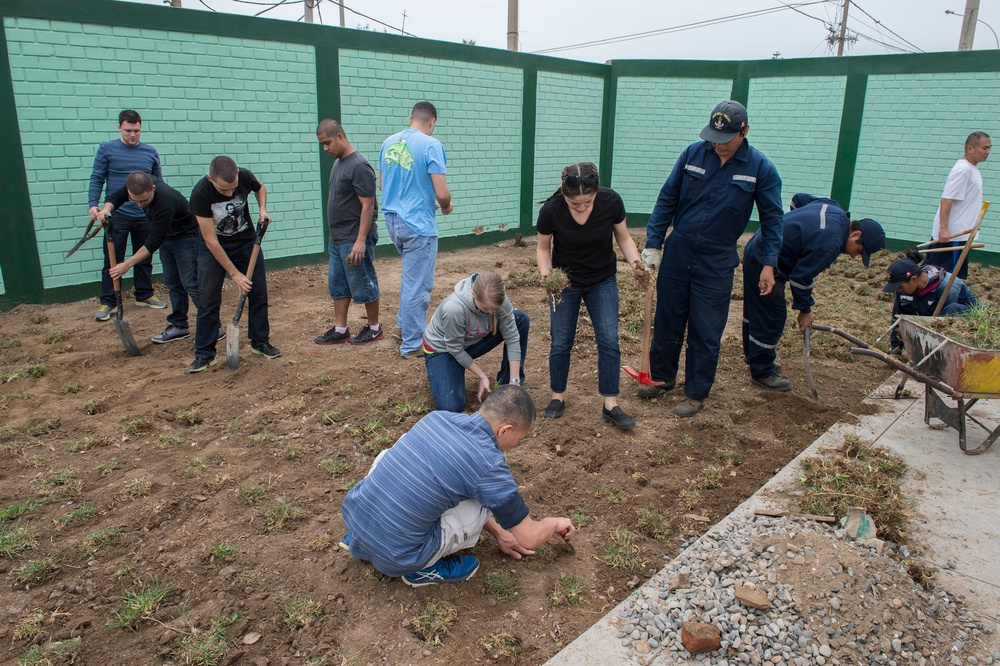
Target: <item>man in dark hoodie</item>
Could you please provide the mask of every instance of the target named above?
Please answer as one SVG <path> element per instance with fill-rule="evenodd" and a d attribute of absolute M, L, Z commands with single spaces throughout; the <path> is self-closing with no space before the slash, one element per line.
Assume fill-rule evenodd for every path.
<path fill-rule="evenodd" d="M 776 347 L 784 329 L 787 316 L 784 285 L 787 281 L 791 286 L 794 310 L 798 311 L 797 321 L 799 329 L 805 331 L 813 322 L 812 307 L 815 302 L 812 295 L 813 280 L 843 253 L 853 257 L 860 256 L 864 265 L 869 267 L 870 255 L 885 247 L 885 234 L 880 224 L 871 219 L 852 221 L 847 213 L 833 200 L 799 192 L 792 198 L 791 211 L 784 215 L 783 239 L 775 271 L 775 287 L 769 294 L 761 295 L 757 287 L 762 269 L 759 232 L 752 237 L 745 248 L 743 261 L 744 301 L 742 333 L 744 356 L 750 367 L 752 384 L 774 391 L 789 391 L 793 383 L 778 375 L 775 362 Z"/>

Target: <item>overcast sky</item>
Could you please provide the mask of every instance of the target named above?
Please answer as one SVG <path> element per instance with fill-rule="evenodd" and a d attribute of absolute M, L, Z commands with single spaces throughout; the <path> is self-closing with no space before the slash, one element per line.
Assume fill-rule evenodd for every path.
<path fill-rule="evenodd" d="M 652 36 L 547 53 L 559 57 L 600 62 L 615 59 L 767 59 L 777 52 L 784 58 L 819 57 L 833 54 L 827 43 L 828 25 L 839 24 L 842 1 L 789 0 L 797 12 L 778 0 L 716 0 L 712 3 L 684 0 L 521 0 L 519 22 L 520 51 L 534 52 L 658 31 Z M 471 38 L 480 46 L 507 48 L 507 0 L 344 0 L 347 28 L 364 26 L 396 33 L 401 29 L 418 37 L 456 42 Z M 849 34 L 858 36 L 846 55 L 865 55 L 922 51 L 956 51 L 966 0 L 860 0 L 848 9 Z M 279 0 L 182 0 L 184 9 L 252 15 L 273 5 Z M 1000 0 L 981 0 L 974 49 L 998 49 L 998 42 L 990 28 L 1000 31 Z M 303 0 L 286 0 L 262 16 L 294 21 L 303 16 Z M 333 0 L 319 0 L 314 22 L 339 26 L 339 5 Z M 748 14 L 756 15 L 702 27 L 686 27 L 692 24 Z M 123 0 L 161 6 L 165 0 Z M 959 16 L 946 15 L 945 10 L 955 11 Z"/>

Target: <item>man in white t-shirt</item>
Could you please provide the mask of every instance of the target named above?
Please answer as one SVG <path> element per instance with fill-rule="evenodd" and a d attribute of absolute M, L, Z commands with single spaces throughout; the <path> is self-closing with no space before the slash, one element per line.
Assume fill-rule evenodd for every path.
<path fill-rule="evenodd" d="M 931 247 L 963 247 L 969 234 L 953 235 L 972 228 L 975 224 L 983 202 L 983 183 L 978 164 L 987 160 L 991 149 L 991 139 L 986 133 L 977 131 L 970 134 L 965 143 L 965 155 L 952 167 L 946 182 L 939 207 L 935 217 L 932 238 L 939 242 Z M 953 272 L 960 253 L 959 249 L 952 252 L 929 253 L 928 264 L 940 266 L 946 271 Z M 968 262 L 964 262 L 957 276 L 963 280 L 967 275 Z"/>

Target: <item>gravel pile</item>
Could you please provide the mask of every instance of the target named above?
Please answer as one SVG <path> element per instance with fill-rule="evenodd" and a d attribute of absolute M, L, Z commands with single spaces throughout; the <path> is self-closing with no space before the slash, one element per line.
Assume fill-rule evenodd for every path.
<path fill-rule="evenodd" d="M 899 560 L 847 539 L 844 530 L 809 521 L 756 516 L 748 513 L 687 546 L 671 564 L 626 600 L 618 636 L 624 646 L 634 648 L 642 661 L 656 660 L 672 662 L 691 660 L 711 665 L 772 664 L 793 666 L 852 664 L 953 664 L 957 666 L 1000 663 L 1000 653 L 990 654 L 986 643 L 993 628 L 972 618 L 962 604 L 964 599 L 941 590 L 926 591 L 912 580 Z M 682 645 L 681 622 L 704 622 L 721 630 L 721 649 L 692 656 Z M 765 593 L 771 606 L 764 610 L 747 607 L 736 598 L 737 586 Z"/>

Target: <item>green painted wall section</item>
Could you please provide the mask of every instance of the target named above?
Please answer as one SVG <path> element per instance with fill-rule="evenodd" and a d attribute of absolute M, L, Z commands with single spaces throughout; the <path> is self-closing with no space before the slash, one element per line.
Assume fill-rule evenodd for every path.
<path fill-rule="evenodd" d="M 731 79 L 623 77 L 618 79 L 614 127 L 613 178 L 612 187 L 622 196 L 627 212 L 648 215 L 652 210 L 661 187 L 672 169 L 681 150 L 698 139 L 698 134 L 707 122 L 711 110 L 718 102 L 729 98 L 732 86 Z"/>
<path fill-rule="evenodd" d="M 430 100 L 439 111 L 434 136 L 442 142 L 447 156 L 447 180 L 456 210 L 448 216 L 438 215 L 438 228 L 441 238 L 469 234 L 481 226 L 484 231 L 494 231 L 502 227 L 516 229 L 519 224 L 519 177 L 521 166 L 522 71 L 516 68 L 402 55 L 341 49 L 340 61 L 342 121 L 354 146 L 378 169 L 379 150 L 384 139 L 408 126 L 408 117 L 414 102 Z M 379 242 L 389 242 L 385 233 Z"/>
<path fill-rule="evenodd" d="M 889 237 L 922 242 L 930 238 L 934 217 L 948 172 L 964 153 L 964 141 L 971 131 L 982 130 L 997 138 L 994 100 L 1000 99 L 1000 75 L 996 72 L 876 75 L 869 77 L 853 194 L 852 210 L 881 221 Z M 984 199 L 992 201 L 993 206 L 984 220 L 980 237 L 994 253 L 1000 242 L 1000 179 L 992 159 L 979 165 L 984 180 Z"/>
<path fill-rule="evenodd" d="M 0 269 L 0 295 L 2 295 L 6 293 L 5 287 L 4 285 L 2 269 Z"/>
<path fill-rule="evenodd" d="M 604 82 L 602 78 L 544 72 L 539 72 L 537 90 L 536 150 L 534 164 L 533 201 L 541 201 L 551 195 L 559 186 L 562 169 L 569 164 L 586 161 L 600 164 L 601 137 L 603 110 Z M 538 206 L 534 210 L 537 216 Z"/>
<path fill-rule="evenodd" d="M 820 196 L 830 196 L 836 158 L 846 77 L 777 77 L 751 79 L 747 107 L 751 131 L 748 137 L 752 145 L 768 156 L 777 167 L 782 180 L 782 197 L 786 211 L 792 196 L 798 192 L 807 192 Z"/>
<path fill-rule="evenodd" d="M 93 281 L 100 271 L 103 256 L 96 239 L 65 262 L 62 258 L 86 227 L 87 191 L 95 150 L 101 141 L 117 138 L 117 113 L 123 108 L 136 108 L 143 117 L 143 140 L 157 148 L 163 163 L 164 181 L 187 195 L 215 155 L 228 154 L 257 175 L 268 189 L 268 207 L 276 222 L 268 234 L 266 253 L 277 258 L 322 251 L 322 227 L 314 132 L 316 114 L 316 80 L 314 48 L 301 45 L 123 27 L 7 17 L 4 22 L 40 263 L 46 289 Z"/>

